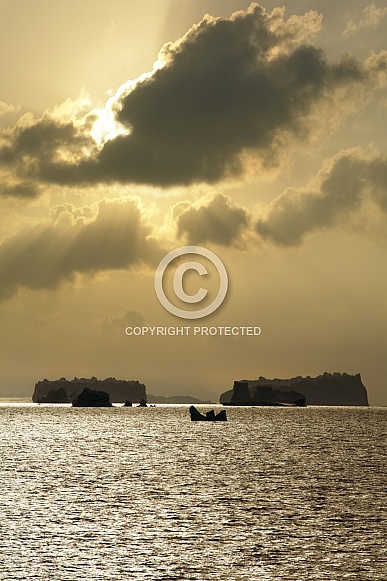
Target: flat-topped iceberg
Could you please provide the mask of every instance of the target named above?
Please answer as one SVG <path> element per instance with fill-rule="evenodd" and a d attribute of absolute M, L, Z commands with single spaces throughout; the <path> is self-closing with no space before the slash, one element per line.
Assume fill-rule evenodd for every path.
<path fill-rule="evenodd" d="M 314 378 L 309 376 L 305 377 L 298 376 L 290 379 L 268 379 L 262 376 L 255 380 L 247 380 L 235 381 L 233 389 L 223 393 L 220 397 L 220 403 L 232 405 L 251 405 L 290 404 L 301 405 L 303 400 L 309 405 L 346 406 L 368 406 L 368 400 L 367 391 L 362 382 L 360 374 L 352 375 L 345 373 L 325 373 Z"/>

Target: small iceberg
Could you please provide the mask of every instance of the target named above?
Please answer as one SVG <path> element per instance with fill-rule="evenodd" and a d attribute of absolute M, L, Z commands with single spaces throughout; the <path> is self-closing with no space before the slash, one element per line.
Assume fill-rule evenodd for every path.
<path fill-rule="evenodd" d="M 214 410 L 209 411 L 204 415 L 197 410 L 195 406 L 191 405 L 189 409 L 190 414 L 191 418 L 191 421 L 227 421 L 226 410 L 222 410 L 217 414 L 215 414 Z"/>

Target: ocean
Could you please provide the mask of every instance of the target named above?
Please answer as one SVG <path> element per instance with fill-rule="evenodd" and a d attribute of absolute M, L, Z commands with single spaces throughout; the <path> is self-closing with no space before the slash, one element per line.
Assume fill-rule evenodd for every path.
<path fill-rule="evenodd" d="M 138 408 L 83 409 L 60 405 L 0 403 L 1 442 L 0 580 L 110 581 L 147 580 L 297 581 L 322 580 L 386 581 L 387 577 L 386 456 L 387 408 L 253 408 L 227 408 L 229 422 L 190 422 L 187 405 Z M 203 412 L 212 406 L 198 406 Z"/>

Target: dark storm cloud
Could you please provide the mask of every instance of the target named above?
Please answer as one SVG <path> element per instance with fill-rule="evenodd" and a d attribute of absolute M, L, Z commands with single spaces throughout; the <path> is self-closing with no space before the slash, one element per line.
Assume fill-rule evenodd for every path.
<path fill-rule="evenodd" d="M 69 185 L 103 182 L 132 182 L 152 184 L 164 187 L 197 182 L 210 183 L 242 174 L 245 166 L 244 152 L 254 153 L 257 164 L 275 166 L 279 161 L 279 154 L 292 139 L 306 139 L 313 128 L 309 117 L 316 105 L 327 99 L 334 103 L 335 89 L 366 85 L 372 75 L 372 66 L 365 66 L 348 57 L 337 63 L 328 63 L 322 50 L 302 43 L 320 27 L 320 16 L 314 12 L 285 20 L 283 9 L 276 9 L 271 13 L 254 3 L 248 11 L 236 13 L 228 19 L 207 17 L 177 42 L 165 45 L 160 54 L 161 67 L 123 88 L 113 107 L 116 118 L 126 131 L 110 139 L 98 150 L 94 147 L 85 126 L 82 131 L 70 122 L 62 125 L 47 118 L 18 133 L 16 140 L 0 151 L 4 164 L 24 159 L 24 171 L 33 173 L 37 179 Z M 387 62 L 386 54 L 374 66 Z M 94 118 L 90 114 L 87 122 L 91 125 Z"/>
<path fill-rule="evenodd" d="M 387 212 L 387 159 L 380 156 L 368 156 L 357 151 L 341 153 L 331 160 L 328 167 L 322 170 L 315 181 L 309 189 L 302 190 L 288 189 L 280 196 L 270 204 L 266 217 L 258 221 L 256 228 L 257 233 L 263 238 L 284 246 L 296 246 L 300 244 L 307 233 L 319 229 L 333 226 L 340 220 L 348 221 L 352 213 L 360 208 L 365 201 L 372 201 L 382 212 Z"/>
<path fill-rule="evenodd" d="M 6 239 L 0 247 L 0 299 L 5 299 L 15 295 L 20 288 L 37 289 L 52 289 L 58 287 L 63 281 L 73 281 L 77 274 L 93 275 L 101 271 L 122 270 L 139 263 L 157 264 L 157 260 L 161 257 L 157 243 L 151 238 L 152 230 L 143 218 L 137 203 L 134 199 L 125 199 L 120 201 L 101 201 L 93 216 L 90 208 L 74 209 L 69 203 L 54 209 L 48 221 L 32 227 L 27 227 L 15 235 Z"/>
<path fill-rule="evenodd" d="M 226 246 L 231 246 L 238 240 L 243 231 L 247 228 L 248 222 L 247 212 L 243 208 L 232 205 L 231 200 L 222 194 L 218 194 L 209 201 L 198 206 L 184 203 L 180 204 L 175 207 L 175 214 L 177 218 L 177 226 L 178 236 L 185 236 L 190 244 L 198 245 L 202 243 L 211 242 Z"/>
<path fill-rule="evenodd" d="M 63 164 L 45 167 L 43 173 L 47 179 L 59 182 L 113 180 L 155 184 L 165 186 L 203 181 L 215 182 L 228 176 L 241 174 L 244 170 L 240 155 L 245 150 L 255 150 L 265 162 L 273 164 L 283 132 L 294 135 L 306 132 L 305 118 L 313 105 L 339 85 L 362 81 L 363 73 L 360 66 L 350 58 L 336 65 L 329 65 L 322 51 L 310 46 L 297 46 L 291 48 L 301 34 L 299 27 L 284 22 L 281 10 L 270 14 L 258 5 L 253 5 L 249 11 L 237 13 L 229 19 L 209 17 L 191 29 L 181 41 L 164 46 L 161 57 L 167 62 L 164 67 L 155 71 L 150 77 L 139 82 L 124 95 L 117 104 L 117 119 L 131 132 L 107 141 L 96 159 L 86 161 L 74 167 L 68 167 Z"/>

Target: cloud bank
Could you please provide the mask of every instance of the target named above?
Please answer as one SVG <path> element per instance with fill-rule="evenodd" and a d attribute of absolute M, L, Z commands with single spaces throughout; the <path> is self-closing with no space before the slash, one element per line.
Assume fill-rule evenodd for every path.
<path fill-rule="evenodd" d="M 0 247 L 0 299 L 8 299 L 15 295 L 20 288 L 35 289 L 55 289 L 64 281 L 73 282 L 78 274 L 93 276 L 100 271 L 123 270 L 142 263 L 154 266 L 164 253 L 152 236 L 152 228 L 142 215 L 138 200 L 131 198 L 126 198 L 122 200 L 101 201 L 96 208 L 87 207 L 75 208 L 69 204 L 56 207 L 51 211 L 50 219 L 31 227 L 26 227 L 18 233 L 6 239 Z"/>
<path fill-rule="evenodd" d="M 332 227 L 340 220 L 348 222 L 351 214 L 360 209 L 364 202 L 370 201 L 383 213 L 387 212 L 387 158 L 375 154 L 369 155 L 357 150 L 341 152 L 327 163 L 307 189 L 301 189 L 289 188 L 268 206 L 265 217 L 259 220 L 256 225 L 256 231 L 260 237 L 282 246 L 297 246 L 301 244 L 305 235 L 318 229 Z"/>
<path fill-rule="evenodd" d="M 301 246 L 305 236 L 315 231 L 334 227 L 338 224 L 350 223 L 353 215 L 360 216 L 364 204 L 370 204 L 382 214 L 387 215 L 387 158 L 377 153 L 354 149 L 341 152 L 326 162 L 313 180 L 303 189 L 288 188 L 271 203 L 260 209 L 260 218 L 256 220 L 248 209 L 235 204 L 230 198 L 222 194 L 206 196 L 195 202 L 182 202 L 175 205 L 172 215 L 172 224 L 178 238 L 184 238 L 190 245 L 215 244 L 227 247 L 247 247 L 247 243 L 255 245 L 253 231 L 259 239 L 284 247 Z M 64 282 L 75 282 L 78 275 L 93 276 L 102 271 L 125 270 L 142 263 L 155 268 L 171 244 L 170 220 L 160 228 L 160 234 L 166 225 L 169 233 L 164 241 L 156 234 L 155 227 L 146 216 L 137 198 L 127 197 L 122 199 L 102 200 L 96 206 L 76 208 L 70 204 L 53 207 L 49 219 L 32 226 L 27 226 L 16 234 L 4 240 L 0 247 L 0 300 L 8 299 L 16 295 L 20 289 L 56 289 Z"/>

